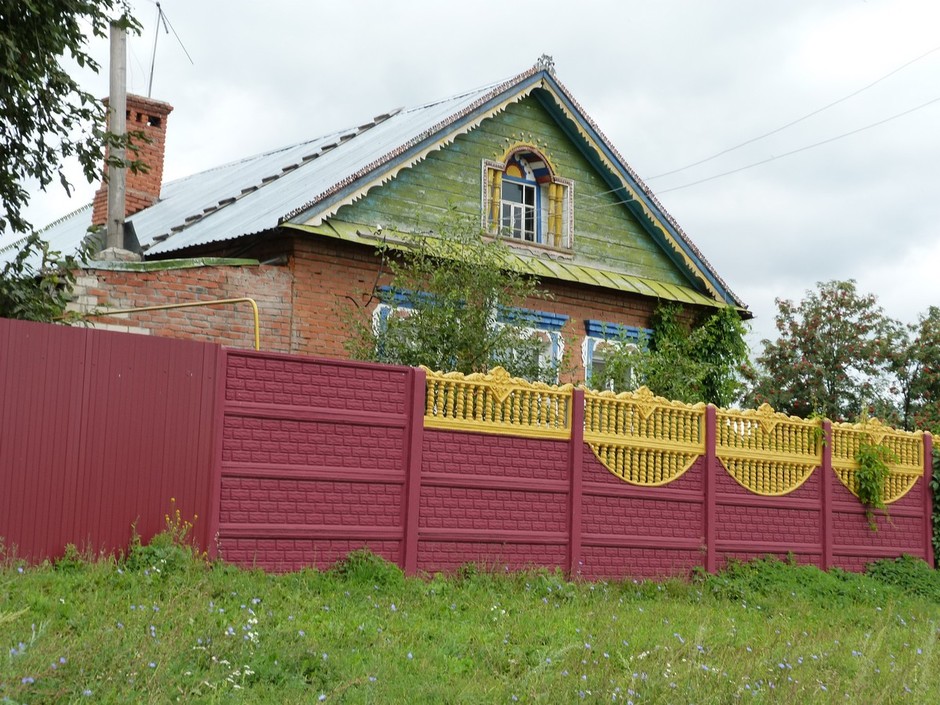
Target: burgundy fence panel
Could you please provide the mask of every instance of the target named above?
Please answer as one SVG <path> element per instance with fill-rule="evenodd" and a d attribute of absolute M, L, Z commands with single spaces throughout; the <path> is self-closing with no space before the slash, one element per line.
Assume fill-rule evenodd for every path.
<path fill-rule="evenodd" d="M 295 570 L 305 566 L 326 567 L 363 545 L 391 561 L 404 565 L 405 547 L 406 470 L 411 450 L 414 408 L 412 391 L 418 370 L 406 368 L 227 350 L 218 538 L 221 555 L 228 561 L 280 571 Z"/>
<path fill-rule="evenodd" d="M 488 434 L 445 431 L 427 429 L 425 433 L 421 479 L 418 551 L 418 568 L 429 572 L 451 571 L 468 562 L 496 568 L 519 569 L 538 566 L 567 568 L 569 536 L 569 498 L 570 480 L 566 442 Z"/>
<path fill-rule="evenodd" d="M 171 511 L 171 498 L 185 520 L 198 515 L 193 533 L 201 545 L 207 545 L 215 432 L 216 385 L 220 348 L 206 344 L 0 319 L 0 534 L 8 549 L 15 547 L 18 556 L 34 561 L 60 555 L 68 542 L 95 553 L 127 549 L 134 527 L 145 540 L 164 527 L 164 516 Z"/>
<path fill-rule="evenodd" d="M 581 575 L 589 579 L 630 577 L 645 578 L 659 578 L 689 575 L 694 566 L 703 565 L 705 557 L 704 512 L 705 463 L 702 457 L 677 480 L 662 487 L 639 487 L 628 484 L 615 476 L 600 463 L 586 445 L 583 449 L 585 473 L 582 519 L 583 532 L 582 565 L 578 566 Z"/>

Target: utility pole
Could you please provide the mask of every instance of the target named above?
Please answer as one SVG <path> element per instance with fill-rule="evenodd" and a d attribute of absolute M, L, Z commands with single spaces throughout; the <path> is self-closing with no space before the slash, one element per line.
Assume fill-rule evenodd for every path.
<path fill-rule="evenodd" d="M 126 29 L 113 21 L 110 26 L 110 74 L 109 117 L 108 131 L 120 141 L 126 140 Z M 122 249 L 124 245 L 124 221 L 126 194 L 126 151 L 123 144 L 113 146 L 108 150 L 112 161 L 120 165 L 108 164 L 108 210 L 106 244 L 108 248 Z"/>

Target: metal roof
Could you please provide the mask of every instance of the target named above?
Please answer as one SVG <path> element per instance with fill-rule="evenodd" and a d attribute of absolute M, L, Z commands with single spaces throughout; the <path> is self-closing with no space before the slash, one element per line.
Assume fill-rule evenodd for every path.
<path fill-rule="evenodd" d="M 617 170 L 626 183 L 661 222 L 670 247 L 679 254 L 687 269 L 718 297 L 746 309 L 612 145 L 554 75 L 553 68 L 542 61 L 515 77 L 429 104 L 380 115 L 366 124 L 247 158 L 163 184 L 160 201 L 128 218 L 147 256 L 165 256 L 176 251 L 297 224 L 319 225 L 344 204 L 354 201 L 373 186 L 391 179 L 399 169 L 411 166 L 515 100 L 521 100 L 537 87 L 549 88 L 591 142 Z M 541 275 L 681 301 L 717 303 L 691 287 L 677 287 L 569 262 L 528 258 Z M 86 234 L 91 212 L 89 205 L 50 225 L 41 232 L 54 249 L 73 253 Z M 16 253 L 16 238 L 0 235 L 0 265 Z"/>

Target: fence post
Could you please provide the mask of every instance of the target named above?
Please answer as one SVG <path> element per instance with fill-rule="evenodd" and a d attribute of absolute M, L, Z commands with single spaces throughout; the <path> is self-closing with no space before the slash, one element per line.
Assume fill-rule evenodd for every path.
<path fill-rule="evenodd" d="M 822 569 L 827 571 L 833 566 L 833 519 L 832 496 L 832 477 L 833 473 L 832 460 L 832 425 L 828 419 L 822 421 L 823 439 L 821 474 L 821 509 Z"/>
<path fill-rule="evenodd" d="M 931 485 L 933 466 L 933 450 L 932 435 L 928 432 L 924 432 L 924 473 L 925 517 L 925 559 L 931 567 L 935 567 L 935 558 L 933 550 L 933 494 Z"/>
<path fill-rule="evenodd" d="M 581 566 L 581 537 L 583 466 L 584 425 L 585 399 L 584 390 L 580 388 L 573 389 L 571 400 L 571 424 L 569 446 L 569 458 L 568 467 L 570 483 L 569 490 L 569 536 L 568 573 L 570 578 L 579 577 Z"/>
<path fill-rule="evenodd" d="M 703 477 L 704 487 L 704 509 L 703 514 L 706 552 L 705 559 L 705 568 L 708 573 L 715 573 L 717 569 L 716 532 L 716 507 L 715 476 L 718 471 L 717 446 L 716 407 L 712 404 L 707 404 L 705 412 L 705 464 Z"/>
<path fill-rule="evenodd" d="M 424 417 L 426 394 L 426 372 L 415 367 L 411 371 L 411 387 L 407 413 L 408 422 L 407 429 L 407 445 L 405 463 L 405 478 L 403 498 L 403 568 L 406 574 L 413 575 L 418 571 L 418 541 L 422 461 L 423 455 Z"/>
<path fill-rule="evenodd" d="M 204 548 L 209 558 L 215 560 L 220 554 L 219 539 L 221 504 L 222 465 L 224 426 L 226 406 L 226 393 L 228 362 L 229 353 L 225 347 L 217 346 L 216 351 L 215 405 L 212 435 L 213 440 L 212 453 L 212 461 L 209 473 L 208 510 Z"/>

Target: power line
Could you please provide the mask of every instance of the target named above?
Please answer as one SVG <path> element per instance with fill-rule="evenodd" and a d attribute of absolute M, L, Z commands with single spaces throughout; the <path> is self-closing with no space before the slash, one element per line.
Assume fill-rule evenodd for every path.
<path fill-rule="evenodd" d="M 863 87 L 826 105 L 770 131 L 718 152 L 698 161 L 679 168 L 645 178 L 648 181 L 674 174 L 708 162 L 735 150 L 778 133 L 786 129 L 852 98 L 867 90 L 913 64 L 940 50 L 939 45 L 905 63 Z"/>
<path fill-rule="evenodd" d="M 777 155 L 721 173 L 682 185 L 666 189 L 657 189 L 656 193 L 660 194 L 683 189 L 730 175 L 786 157 L 806 151 L 851 136 L 894 120 L 922 109 L 940 101 L 940 96 L 926 102 L 868 125 Z M 629 203 L 634 199 L 629 199 L 602 204 L 581 210 L 590 211 Z M 620 187 L 592 195 L 598 197 L 619 191 L 624 187 Z"/>
<path fill-rule="evenodd" d="M 656 191 L 661 194 L 683 189 L 733 174 L 783 158 L 815 148 L 859 133 L 907 115 L 940 101 L 939 96 L 924 103 L 876 122 L 836 136 L 777 155 L 738 168 L 701 179 L 679 186 Z"/>

